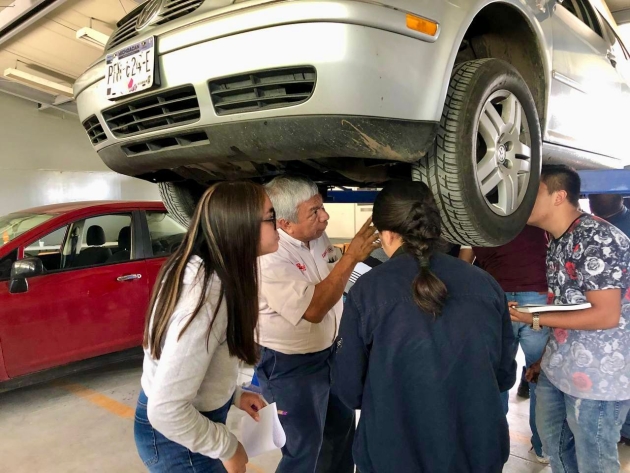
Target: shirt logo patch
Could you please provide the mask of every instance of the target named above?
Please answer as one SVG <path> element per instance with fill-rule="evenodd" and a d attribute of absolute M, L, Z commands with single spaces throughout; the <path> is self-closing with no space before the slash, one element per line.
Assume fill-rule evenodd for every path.
<path fill-rule="evenodd" d="M 325 250 L 322 255 L 322 259 L 323 258 L 325 259 L 327 256 L 329 251 L 327 250 Z"/>
<path fill-rule="evenodd" d="M 306 270 L 306 266 L 300 263 L 296 263 L 296 267 L 303 272 L 307 271 Z"/>

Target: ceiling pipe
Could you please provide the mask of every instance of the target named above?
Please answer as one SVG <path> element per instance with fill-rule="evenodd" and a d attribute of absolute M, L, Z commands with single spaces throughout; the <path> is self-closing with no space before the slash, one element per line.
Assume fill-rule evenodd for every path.
<path fill-rule="evenodd" d="M 68 0 L 17 0 L 13 3 L 12 8 L 7 8 L 0 10 L 0 45 L 4 43 L 29 27 L 35 22 L 60 6 Z"/>

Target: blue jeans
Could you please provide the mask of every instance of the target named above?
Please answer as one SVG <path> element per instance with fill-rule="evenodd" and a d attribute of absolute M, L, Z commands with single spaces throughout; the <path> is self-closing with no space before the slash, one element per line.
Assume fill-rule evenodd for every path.
<path fill-rule="evenodd" d="M 192 452 L 185 447 L 170 440 L 152 427 L 147 417 L 147 397 L 142 389 L 137 404 L 134 426 L 134 434 L 137 450 L 141 459 L 151 473 L 227 473 L 221 461 L 217 459 L 213 459 L 201 454 Z M 216 410 L 200 413 L 213 422 L 225 424 L 232 401 L 232 398 L 226 405 Z"/>
<path fill-rule="evenodd" d="M 549 338 L 549 327 L 544 327 L 539 331 L 534 331 L 530 325 L 522 323 L 513 322 L 512 325 L 515 338 L 515 342 L 520 344 L 525 356 L 525 364 L 527 369 L 542 357 L 546 345 Z M 543 450 L 541 441 L 536 426 L 536 383 L 529 383 L 530 393 L 530 410 L 529 421 L 532 434 L 531 442 L 535 452 L 538 456 L 542 456 Z M 547 300 L 547 293 L 542 294 L 537 292 L 511 292 L 505 294 L 509 302 L 516 301 L 519 305 L 532 304 L 545 304 Z M 504 410 L 507 415 L 508 407 L 508 392 L 502 393 L 502 399 Z"/>
<path fill-rule="evenodd" d="M 256 370 L 263 396 L 269 402 L 276 402 L 278 409 L 287 412 L 279 418 L 286 434 L 287 441 L 282 450 L 283 457 L 275 473 L 354 473 L 354 462 L 352 456 L 352 448 L 355 430 L 355 412 L 344 405 L 338 397 L 330 393 L 331 383 L 331 349 L 316 353 L 299 355 L 288 355 L 266 348 L 262 348 L 260 361 Z"/>
<path fill-rule="evenodd" d="M 621 429 L 621 435 L 626 438 L 629 439 L 630 439 L 630 415 L 629 415 Z"/>
<path fill-rule="evenodd" d="M 620 469 L 617 444 L 620 439 L 620 431 L 630 408 L 630 401 L 599 401 L 576 398 L 562 392 L 551 383 L 542 371 L 539 377 L 537 389 L 537 426 L 542 439 L 545 452 L 549 457 L 553 473 L 617 473 Z"/>

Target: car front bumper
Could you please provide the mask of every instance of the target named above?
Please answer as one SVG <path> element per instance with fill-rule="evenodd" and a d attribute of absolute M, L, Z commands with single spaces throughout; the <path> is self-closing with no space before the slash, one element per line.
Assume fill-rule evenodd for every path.
<path fill-rule="evenodd" d="M 121 138 L 114 136 L 103 117 L 102 110 L 155 92 L 153 91 L 112 101 L 105 98 L 104 64 L 96 64 L 79 83 L 77 101 L 81 119 L 95 116 L 102 126 L 105 138 L 94 146 L 110 169 L 129 175 L 138 175 L 200 162 L 230 162 L 236 158 L 254 162 L 321 157 L 362 157 L 411 162 L 422 156 L 431 142 L 441 113 L 440 92 L 442 83 L 434 78 L 443 76 L 434 43 L 373 27 L 345 23 L 313 22 L 274 26 L 213 39 L 159 54 L 157 59 L 161 91 L 192 84 L 199 104 L 200 118 L 193 123 L 134 133 Z M 223 115 L 215 112 L 208 83 L 213 79 L 252 72 L 307 65 L 316 69 L 317 77 L 314 90 L 308 101 L 287 107 Z M 178 138 L 191 133 L 206 133 L 208 139 L 189 143 Z M 185 144 L 162 147 L 150 144 L 169 137 Z M 382 141 L 372 141 L 381 126 L 376 123 L 390 123 L 390 132 L 381 135 Z M 318 135 L 298 139 L 290 133 L 309 133 Z M 297 120 L 295 126 L 290 125 L 292 119 Z M 270 133 L 272 121 L 276 125 Z"/>

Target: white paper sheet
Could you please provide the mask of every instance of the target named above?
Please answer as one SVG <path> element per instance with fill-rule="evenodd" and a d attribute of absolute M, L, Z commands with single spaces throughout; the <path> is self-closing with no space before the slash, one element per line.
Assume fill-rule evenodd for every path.
<path fill-rule="evenodd" d="M 348 282 L 346 285 L 344 292 L 347 294 L 351 288 L 362 275 L 366 273 L 372 269 L 371 267 L 360 261 L 355 267 L 351 274 Z"/>
<path fill-rule="evenodd" d="M 286 444 L 286 435 L 279 420 L 276 402 L 265 407 L 259 411 L 259 422 L 254 421 L 249 415 L 245 415 L 241 420 L 242 443 L 249 458 L 255 457 L 264 453 L 281 448 Z"/>

